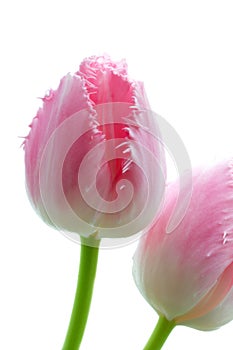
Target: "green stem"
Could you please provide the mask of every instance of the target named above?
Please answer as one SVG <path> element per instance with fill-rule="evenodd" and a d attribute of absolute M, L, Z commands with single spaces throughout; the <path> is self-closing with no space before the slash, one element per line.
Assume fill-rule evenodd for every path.
<path fill-rule="evenodd" d="M 157 324 L 154 330 L 145 347 L 144 346 L 144 350 L 160 350 L 164 344 L 169 335 L 175 326 L 176 325 L 174 321 L 168 321 L 164 316 L 160 316 Z"/>
<path fill-rule="evenodd" d="M 85 239 L 81 239 L 81 249 L 79 271 L 77 286 L 72 312 L 69 325 L 64 344 L 62 350 L 78 350 L 80 347 L 85 329 L 87 321 L 92 297 L 94 284 L 96 273 L 98 257 L 99 248 L 86 245 L 89 241 Z"/>

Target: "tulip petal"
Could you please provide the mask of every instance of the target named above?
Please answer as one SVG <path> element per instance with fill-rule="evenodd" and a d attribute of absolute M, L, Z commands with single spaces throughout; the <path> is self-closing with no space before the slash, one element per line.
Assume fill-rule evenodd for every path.
<path fill-rule="evenodd" d="M 38 209 L 38 202 L 40 202 L 39 175 L 40 159 L 41 159 L 44 148 L 53 132 L 65 119 L 74 113 L 87 107 L 91 112 L 91 106 L 81 78 L 76 75 L 67 74 L 60 82 L 59 88 L 55 91 L 51 90 L 43 99 L 43 108 L 40 108 L 32 123 L 30 132 L 24 143 L 25 153 L 26 179 L 29 195 L 35 207 Z"/>
<path fill-rule="evenodd" d="M 232 321 L 233 309 L 233 288 L 231 288 L 231 289 L 224 299 L 211 311 L 208 313 L 198 318 L 185 321 L 183 325 L 201 330 L 208 331 L 217 329 L 231 321 Z"/>
<path fill-rule="evenodd" d="M 233 263 L 231 263 L 225 270 L 215 285 L 199 303 L 192 309 L 187 313 L 175 319 L 176 324 L 185 324 L 185 321 L 189 321 L 193 319 L 199 318 L 207 314 L 218 306 L 223 300 L 225 298 L 232 287 L 233 283 Z"/>

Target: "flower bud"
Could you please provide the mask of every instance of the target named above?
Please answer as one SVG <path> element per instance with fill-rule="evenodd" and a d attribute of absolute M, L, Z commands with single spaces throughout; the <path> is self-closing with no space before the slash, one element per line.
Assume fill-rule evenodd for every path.
<path fill-rule="evenodd" d="M 75 74 L 68 74 L 62 78 L 56 91 L 51 90 L 43 99 L 43 103 L 32 123 L 30 132 L 25 141 L 26 182 L 29 196 L 34 207 L 43 220 L 76 241 L 79 234 L 86 238 L 101 239 L 124 238 L 129 239 L 143 230 L 151 222 L 158 211 L 163 196 L 165 172 L 164 154 L 154 113 L 150 111 L 143 84 L 129 79 L 125 61 L 114 62 L 107 56 L 94 56 L 84 60 Z"/>
<path fill-rule="evenodd" d="M 176 324 L 180 324 L 203 330 L 210 330 L 218 328 L 233 319 L 233 189 L 233 160 L 228 160 L 204 169 L 197 169 L 193 174 L 193 188 L 191 200 L 186 212 L 178 226 L 171 233 L 167 234 L 167 227 L 175 205 L 178 191 L 178 184 L 174 183 L 169 185 L 166 191 L 164 208 L 158 220 L 154 222 L 146 233 L 141 239 L 134 257 L 134 264 L 133 273 L 136 284 L 143 296 L 159 315 L 164 315 L 169 321 L 174 320 Z M 185 191 L 189 193 L 189 187 Z"/>

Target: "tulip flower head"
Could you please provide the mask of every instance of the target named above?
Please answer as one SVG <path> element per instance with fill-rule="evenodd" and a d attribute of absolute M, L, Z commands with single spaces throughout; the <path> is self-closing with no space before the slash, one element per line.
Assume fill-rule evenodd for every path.
<path fill-rule="evenodd" d="M 117 239 L 130 239 L 147 227 L 158 211 L 163 196 L 165 179 L 165 165 L 163 148 L 161 144 L 155 114 L 151 112 L 142 83 L 129 79 L 125 61 L 114 62 L 107 56 L 93 56 L 84 60 L 75 74 L 68 74 L 62 78 L 56 91 L 51 90 L 43 99 L 43 103 L 32 123 L 30 132 L 25 141 L 26 182 L 28 194 L 35 209 L 45 222 L 61 231 L 72 239 L 77 240 L 79 235 L 88 238 L 105 240 L 114 244 L 112 238 Z"/>
<path fill-rule="evenodd" d="M 233 319 L 233 160 L 222 162 L 211 167 L 197 170 L 193 172 L 193 190 L 191 200 L 183 219 L 173 232 L 167 234 L 166 230 L 177 196 L 177 183 L 170 184 L 166 190 L 164 209 L 160 216 L 141 239 L 134 257 L 134 264 L 133 273 L 136 284 L 142 294 L 152 307 L 169 321 L 188 326 L 201 330 L 213 330 L 225 324 Z"/>

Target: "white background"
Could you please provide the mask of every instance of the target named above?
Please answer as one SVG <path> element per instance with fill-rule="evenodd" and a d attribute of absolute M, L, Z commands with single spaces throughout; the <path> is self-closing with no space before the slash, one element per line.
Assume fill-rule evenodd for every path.
<path fill-rule="evenodd" d="M 231 0 L 161 1 L 100 0 L 94 1 L 51 1 L 8 0 L 0 4 L 0 39 L 1 165 L 1 180 L 0 184 L 1 204 L 0 267 L 1 271 L 0 298 L 0 349 L 47 350 L 61 349 L 67 328 L 75 291 L 79 257 L 79 246 L 45 225 L 34 213 L 25 194 L 23 152 L 19 137 L 28 134 L 28 126 L 40 103 L 37 97 L 43 96 L 48 88 L 57 86 L 59 79 L 69 71 L 76 71 L 82 58 L 95 54 L 109 53 L 113 59 L 127 58 L 131 77 L 144 81 L 152 109 L 161 115 L 176 129 L 186 146 L 194 164 L 211 159 L 217 155 L 228 155 L 232 153 L 233 141 L 232 133 L 233 103 L 233 4 Z M 157 320 L 157 315 L 140 295 L 134 284 L 131 273 L 132 259 L 136 243 L 123 248 L 101 251 L 93 301 L 82 349 L 142 350 Z M 205 333 L 178 326 L 169 337 L 163 350 L 219 348 L 233 349 L 233 322 L 217 331 Z"/>

